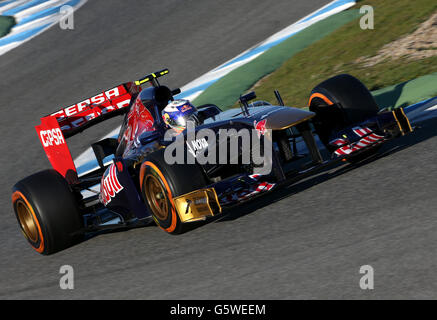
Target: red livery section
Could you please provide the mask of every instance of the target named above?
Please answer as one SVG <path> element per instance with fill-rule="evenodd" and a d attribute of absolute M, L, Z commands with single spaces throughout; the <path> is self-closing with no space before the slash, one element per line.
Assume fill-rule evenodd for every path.
<path fill-rule="evenodd" d="M 109 203 L 116 194 L 122 190 L 123 190 L 123 186 L 120 183 L 117 176 L 116 168 L 117 167 L 113 164 L 112 163 L 108 171 L 109 172 L 107 176 L 106 177 L 102 177 L 101 186 L 101 192 L 100 194 L 101 200 L 105 206 Z"/>
<path fill-rule="evenodd" d="M 55 117 L 47 117 L 41 118 L 41 124 L 35 127 L 42 145 L 53 168 L 65 177 L 69 183 L 74 183 L 77 179 L 77 174 L 75 166 L 63 134 Z"/>
<path fill-rule="evenodd" d="M 89 126 L 104 120 L 104 116 L 115 111 L 127 108 L 133 95 L 141 91 L 140 87 L 130 82 L 105 91 L 83 101 L 60 110 L 40 119 L 42 124 L 35 127 L 43 147 L 52 166 L 56 170 L 66 178 L 71 183 L 77 182 L 77 174 L 76 169 L 65 139 L 78 133 Z"/>
<path fill-rule="evenodd" d="M 339 138 L 335 140 L 330 143 L 331 145 L 335 145 L 339 147 L 334 153 L 338 156 L 348 155 L 359 150 L 370 146 L 371 145 L 378 144 L 384 141 L 384 137 L 380 135 L 376 134 L 370 129 L 366 127 L 356 127 L 351 130 L 360 137 L 362 138 L 357 142 L 350 144 L 347 140 Z"/>
<path fill-rule="evenodd" d="M 141 101 L 139 96 L 132 105 L 132 106 L 127 116 L 128 123 L 127 128 L 123 134 L 122 139 L 127 143 L 131 143 L 135 137 L 141 135 L 141 133 L 154 130 L 154 119 L 152 115 L 149 110 L 145 107 Z"/>
<path fill-rule="evenodd" d="M 132 93 L 140 89 L 131 83 L 127 83 L 108 90 L 78 103 L 51 114 L 50 116 L 56 117 L 64 134 L 68 134 L 84 125 L 88 122 L 110 112 L 128 107 L 132 96 Z"/>

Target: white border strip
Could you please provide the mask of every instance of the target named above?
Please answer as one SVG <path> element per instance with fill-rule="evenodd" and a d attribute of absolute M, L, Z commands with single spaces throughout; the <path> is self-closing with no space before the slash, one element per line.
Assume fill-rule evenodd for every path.
<path fill-rule="evenodd" d="M 59 12 L 48 15 L 36 20 L 29 21 L 28 23 L 20 24 L 20 22 L 29 17 L 52 7 L 55 8 L 64 4 L 68 4 L 69 0 L 51 0 L 28 8 L 14 15 L 17 25 L 12 28 L 11 33 L 1 38 L 0 39 L 0 56 L 30 40 L 59 23 L 63 15 Z M 18 0 L 0 8 L 0 12 L 6 12 L 9 10 L 29 2 L 29 0 Z M 73 7 L 75 11 L 85 4 L 88 0 L 81 0 Z M 5 43 L 2 46 L 1 43 Z"/>
<path fill-rule="evenodd" d="M 218 80 L 230 72 L 254 59 L 278 43 L 285 40 L 298 32 L 323 19 L 352 7 L 356 4 L 356 0 L 335 0 L 304 17 L 298 21 L 271 36 L 258 44 L 210 71 L 204 75 L 192 81 L 181 88 L 182 93 L 176 97 L 192 100 L 203 92 L 208 84 Z M 80 175 L 86 174 L 98 168 L 98 165 L 93 152 L 91 148 L 89 148 L 78 156 L 74 161 Z M 121 127 L 117 127 L 105 136 L 104 138 L 117 136 Z M 192 91 L 196 90 L 188 95 L 183 92 Z M 202 88 L 199 90 L 194 89 L 198 87 Z M 245 60 L 240 58 L 246 56 Z"/>

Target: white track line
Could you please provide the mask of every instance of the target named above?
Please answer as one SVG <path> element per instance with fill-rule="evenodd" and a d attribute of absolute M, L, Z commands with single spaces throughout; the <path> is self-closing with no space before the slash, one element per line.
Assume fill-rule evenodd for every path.
<path fill-rule="evenodd" d="M 0 15 L 4 14 L 2 13 L 4 12 L 14 8 L 27 2 L 29 1 L 27 0 L 16 0 L 16 1 L 4 6 L 0 7 Z M 7 1 L 2 1 L 5 2 Z"/>
<path fill-rule="evenodd" d="M 46 31 L 58 23 L 62 17 L 62 14 L 57 12 L 45 17 L 20 25 L 19 22 L 30 16 L 39 12 L 53 7 L 55 8 L 65 3 L 68 3 L 69 0 L 57 0 L 55 1 L 49 1 L 29 8 L 19 12 L 14 16 L 18 23 L 17 25 L 12 28 L 11 33 L 0 39 L 0 43 L 3 42 L 4 44 L 0 46 L 0 55 L 1 55 L 32 39 L 45 31 Z M 0 8 L 0 12 L 4 12 L 30 1 L 28 0 L 17 0 L 17 1 Z M 75 11 L 85 4 L 88 0 L 81 0 L 72 8 Z M 23 38 L 20 37 L 20 33 L 25 33 L 29 33 Z M 37 6 L 38 10 L 34 11 Z M 35 32 L 36 27 L 42 30 L 37 29 Z M 46 4 L 50 3 L 49 6 Z M 26 13 L 24 16 L 23 12 Z"/>
<path fill-rule="evenodd" d="M 351 0 L 335 0 L 304 17 L 295 23 L 276 33 L 258 44 L 210 71 L 204 75 L 192 81 L 181 88 L 182 93 L 214 80 L 219 79 L 230 72 L 254 59 L 261 54 L 268 50 L 267 49 L 257 54 L 251 55 L 246 59 L 238 61 L 238 59 L 262 46 L 267 46 L 276 41 L 290 37 L 295 33 L 304 29 L 311 25 L 332 15 L 345 10 L 355 5 L 355 1 Z M 91 163 L 96 160 L 93 152 L 91 148 L 89 148 L 78 156 L 74 161 L 77 168 Z M 104 137 L 102 139 L 115 136 L 119 133 L 120 127 L 114 129 Z M 315 15 L 336 3 L 341 3 L 341 5 L 319 15 Z M 192 100 L 204 91 L 200 90 L 188 96 L 183 97 Z M 93 170 L 90 169 L 79 173 L 83 175 Z M 308 21 L 304 21 L 312 16 L 316 16 Z M 225 65 L 230 64 L 229 66 Z"/>

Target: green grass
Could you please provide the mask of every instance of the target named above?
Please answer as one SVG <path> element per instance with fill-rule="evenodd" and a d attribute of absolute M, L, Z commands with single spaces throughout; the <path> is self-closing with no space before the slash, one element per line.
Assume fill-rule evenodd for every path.
<path fill-rule="evenodd" d="M 366 84 L 370 90 L 375 90 L 407 81 L 429 73 L 437 72 L 437 57 L 434 57 L 416 61 L 407 61 L 406 59 L 386 60 L 371 67 L 365 67 L 356 61 L 359 57 L 368 56 L 374 56 L 382 46 L 416 30 L 419 25 L 430 17 L 437 9 L 437 2 L 433 0 L 368 0 L 359 2 L 355 8 L 366 4 L 374 6 L 375 20 L 375 30 L 362 30 L 359 26 L 359 19 L 347 24 L 301 51 L 287 61 L 278 69 L 259 82 L 255 88 L 258 98 L 275 102 L 273 90 L 278 89 L 287 105 L 300 106 L 306 106 L 309 94 L 313 87 L 323 80 L 338 74 L 347 73 L 354 75 Z"/>
<path fill-rule="evenodd" d="M 15 25 L 15 20 L 13 17 L 7 16 L 0 16 L 0 38 L 4 36 L 9 33 L 11 28 Z"/>
<path fill-rule="evenodd" d="M 404 107 L 413 104 L 413 103 L 437 96 L 437 72 L 414 79 L 371 92 L 372 93 L 378 105 L 382 108 L 389 108 Z"/>
<path fill-rule="evenodd" d="M 338 29 L 349 22 L 355 20 L 359 17 L 359 9 L 342 12 L 327 18 L 312 25 L 268 50 L 255 59 L 232 71 L 213 84 L 198 97 L 194 101 L 195 104 L 213 103 L 225 108 L 232 105 L 238 98 L 240 94 L 252 87 L 255 83 L 266 75 L 275 71 L 286 61 L 307 47 Z"/>

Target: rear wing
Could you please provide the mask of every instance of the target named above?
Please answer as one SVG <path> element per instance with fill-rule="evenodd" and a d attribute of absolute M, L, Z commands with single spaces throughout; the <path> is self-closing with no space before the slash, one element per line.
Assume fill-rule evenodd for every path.
<path fill-rule="evenodd" d="M 148 82 L 155 87 L 159 87 L 158 78 L 169 73 L 168 68 L 163 70 L 150 74 L 137 81 L 125 83 L 111 89 L 105 91 L 83 101 L 65 108 L 41 118 L 41 124 L 35 127 L 39 138 L 49 160 L 53 168 L 65 177 L 69 183 L 74 183 L 78 181 L 77 171 L 72 157 L 65 140 L 66 139 L 75 135 L 96 124 L 111 118 L 128 112 L 131 100 L 142 90 L 141 85 Z M 175 94 L 181 91 L 174 90 Z"/>
<path fill-rule="evenodd" d="M 91 126 L 120 114 L 126 113 L 132 97 L 137 93 L 141 91 L 140 87 L 131 82 L 129 82 L 108 90 L 71 106 L 64 108 L 45 117 L 42 119 L 49 117 L 55 117 L 65 138 L 68 138 L 82 131 Z"/>
<path fill-rule="evenodd" d="M 127 112 L 132 97 L 141 91 L 141 87 L 132 82 L 129 82 L 103 92 L 90 98 L 41 118 L 41 124 L 35 127 L 39 138 L 49 160 L 53 168 L 65 177 L 69 183 L 73 183 L 77 181 L 77 172 L 70 152 L 66 143 L 66 139 L 73 136 L 98 123 Z"/>

